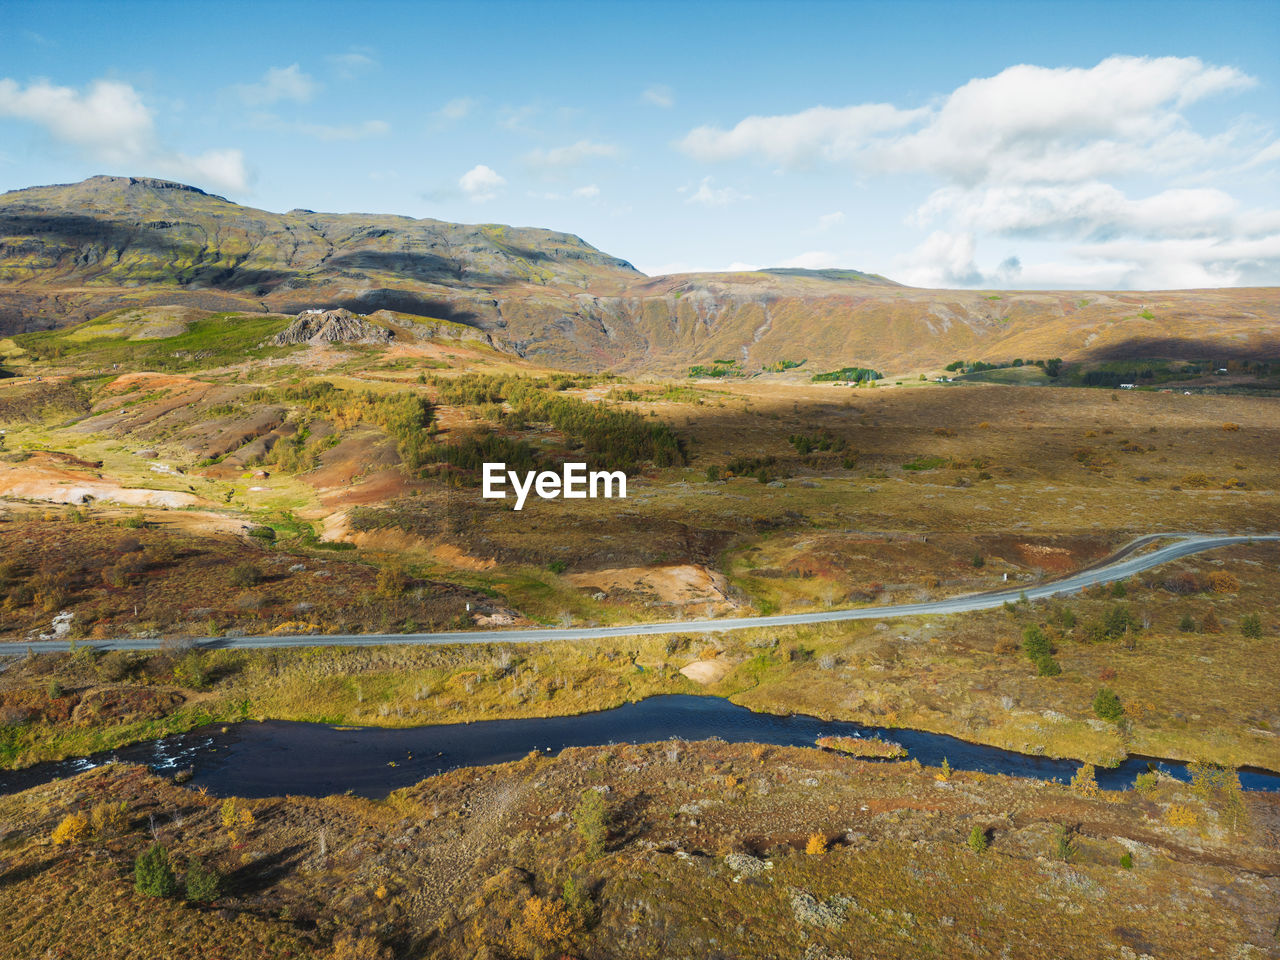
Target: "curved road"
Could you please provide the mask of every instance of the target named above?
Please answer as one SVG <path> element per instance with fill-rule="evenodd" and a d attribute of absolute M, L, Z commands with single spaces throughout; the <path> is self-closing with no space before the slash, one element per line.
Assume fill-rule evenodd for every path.
<path fill-rule="evenodd" d="M 206 649 L 314 646 L 346 646 L 523 643 L 680 633 L 702 633 L 868 619 L 959 613 L 994 608 L 1025 595 L 1032 600 L 1070 594 L 1096 584 L 1116 581 L 1181 557 L 1239 543 L 1280 540 L 1280 535 L 1242 536 L 1183 536 L 1161 533 L 1136 540 L 1106 560 L 1065 577 L 1029 586 L 910 604 L 865 607 L 783 615 L 647 623 L 619 626 L 572 628 L 520 628 L 416 634 L 371 634 L 223 637 L 199 638 L 193 642 Z M 117 639 L 97 641 L 78 641 L 77 646 L 105 650 L 147 650 L 160 648 L 160 639 Z M 47 640 L 4 644 L 0 650 L 16 656 L 26 652 L 64 652 L 72 648 L 67 640 Z M 1150 542 L 1179 536 L 1176 541 L 1147 553 L 1131 555 Z"/>

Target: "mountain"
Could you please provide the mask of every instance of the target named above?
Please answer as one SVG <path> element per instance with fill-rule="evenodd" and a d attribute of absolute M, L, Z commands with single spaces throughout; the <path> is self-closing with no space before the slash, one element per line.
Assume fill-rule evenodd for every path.
<path fill-rule="evenodd" d="M 749 369 L 805 361 L 809 370 L 865 365 L 894 370 L 925 368 L 955 359 L 1184 357 L 1280 358 L 1280 291 L 1275 288 L 1129 293 L 943 291 L 904 287 L 880 276 L 852 271 L 771 270 L 649 277 L 569 234 L 491 224 L 467 225 L 389 215 L 333 214 L 299 210 L 278 214 L 242 206 L 183 184 L 149 178 L 97 176 L 76 184 L 29 188 L 0 195 L 0 335 L 72 324 L 123 307 L 178 305 L 214 310 L 296 314 L 305 309 L 390 310 L 476 326 L 521 355 L 566 368 L 680 372 L 695 364 L 732 359 Z"/>

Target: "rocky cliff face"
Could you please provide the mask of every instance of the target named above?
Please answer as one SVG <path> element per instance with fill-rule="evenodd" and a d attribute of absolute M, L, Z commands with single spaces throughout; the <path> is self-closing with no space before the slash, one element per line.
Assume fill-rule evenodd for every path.
<path fill-rule="evenodd" d="M 696 274 L 650 278 L 574 236 L 541 229 L 456 224 L 386 215 L 326 214 L 301 209 L 280 214 L 244 207 L 184 185 L 149 178 L 95 177 L 78 184 L 33 188 L 0 195 L 0 336 L 75 323 L 118 308 L 176 304 L 214 311 L 261 311 L 295 314 L 311 308 L 393 318 L 379 327 L 409 332 L 420 317 L 451 337 L 463 330 L 546 364 L 573 369 L 615 369 L 674 373 L 718 359 L 733 359 L 748 369 L 805 361 L 807 370 L 863 365 L 897 371 L 940 365 L 954 359 L 1172 357 L 1280 357 L 1280 289 L 1137 293 L 937 291 L 902 287 L 878 276 L 851 271 L 770 270 L 736 274 Z M 348 323 L 329 327 L 336 337 L 350 334 Z"/>
<path fill-rule="evenodd" d="M 274 337 L 271 342 L 277 346 L 295 345 L 307 343 L 352 343 L 375 344 L 388 343 L 395 338 L 395 333 L 385 327 L 377 325 L 344 309 L 324 311 L 313 309 L 302 312 L 289 326 Z"/>

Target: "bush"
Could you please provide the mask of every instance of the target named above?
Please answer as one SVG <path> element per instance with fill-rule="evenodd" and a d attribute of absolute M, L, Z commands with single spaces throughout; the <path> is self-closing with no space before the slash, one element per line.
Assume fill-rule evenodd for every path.
<path fill-rule="evenodd" d="M 584 851 L 588 859 L 594 860 L 603 855 L 608 833 L 608 815 L 603 797 L 599 792 L 593 789 L 583 790 L 579 803 L 572 814 L 576 829 L 584 844 Z"/>
<path fill-rule="evenodd" d="M 986 832 L 982 827 L 975 825 L 971 830 L 967 842 L 970 849 L 976 854 L 981 855 L 988 849 L 989 843 Z"/>
<path fill-rule="evenodd" d="M 1127 589 L 1123 581 L 1116 581 L 1112 584 L 1111 591 L 1111 596 L 1116 599 L 1127 597 Z"/>
<path fill-rule="evenodd" d="M 1195 573 L 1183 571 L 1165 579 L 1162 585 L 1166 591 L 1179 595 L 1189 595 L 1201 592 L 1205 589 L 1205 584 L 1201 577 Z"/>
<path fill-rule="evenodd" d="M 394 599 L 400 597 L 408 587 L 410 580 L 403 567 L 395 563 L 384 565 L 378 572 L 376 589 L 377 595 L 385 599 Z"/>
<path fill-rule="evenodd" d="M 1058 858 L 1065 862 L 1070 862 L 1074 857 L 1078 849 L 1072 839 L 1072 833 L 1066 826 L 1060 826 L 1057 835 L 1055 849 L 1055 853 Z"/>
<path fill-rule="evenodd" d="M 223 879 L 220 873 L 214 868 L 206 868 L 197 858 L 189 860 L 185 886 L 186 900 L 194 902 L 206 903 L 217 899 L 222 892 Z"/>
<path fill-rule="evenodd" d="M 1046 655 L 1036 660 L 1037 675 L 1047 677 L 1052 677 L 1060 675 L 1062 671 L 1059 663 L 1053 657 Z"/>
<path fill-rule="evenodd" d="M 1119 698 L 1114 692 L 1106 687 L 1098 689 L 1093 700 L 1092 707 L 1095 714 L 1102 720 L 1115 724 L 1120 722 L 1124 714 L 1123 707 Z"/>
<path fill-rule="evenodd" d="M 815 832 L 808 837 L 805 849 L 806 855 L 821 855 L 827 853 L 827 838 L 821 833 Z"/>
<path fill-rule="evenodd" d="M 1196 629 L 1196 623 L 1190 614 L 1184 614 L 1179 623 L 1179 629 L 1183 632 L 1194 632 Z"/>
<path fill-rule="evenodd" d="M 1236 576 L 1226 571 L 1213 571 L 1208 576 L 1209 588 L 1216 593 L 1236 593 L 1240 588 L 1240 582 Z"/>
<path fill-rule="evenodd" d="M 562 901 L 542 898 L 535 896 L 526 901 L 522 912 L 520 928 L 530 953 L 535 957 L 556 956 L 563 954 L 574 934 L 574 923 Z"/>
<path fill-rule="evenodd" d="M 51 836 L 52 843 L 56 845 L 75 844 L 82 842 L 87 836 L 89 829 L 89 820 L 82 814 L 74 813 L 66 816 L 54 830 Z"/>
<path fill-rule="evenodd" d="M 1211 609 L 1206 612 L 1201 621 L 1201 632 L 1208 634 L 1217 634 L 1222 632 L 1222 626 L 1213 610 Z"/>
<path fill-rule="evenodd" d="M 94 836 L 99 838 L 122 833 L 126 825 L 127 802 L 122 800 L 117 802 L 104 801 L 94 805 L 90 814 L 90 822 L 92 830 Z"/>
<path fill-rule="evenodd" d="M 1134 789 L 1141 795 L 1148 798 L 1154 795 L 1159 783 L 1159 775 L 1151 770 L 1138 775 L 1135 779 Z"/>
<path fill-rule="evenodd" d="M 1050 656 L 1052 652 L 1051 643 L 1042 629 L 1038 626 L 1032 625 L 1025 629 L 1023 635 L 1023 649 L 1027 656 L 1034 661 Z"/>
<path fill-rule="evenodd" d="M 169 860 L 168 853 L 164 846 L 156 842 L 136 858 L 134 867 L 135 887 L 138 892 L 152 897 L 169 897 L 177 891 L 178 884 Z"/>
<path fill-rule="evenodd" d="M 1091 764 L 1083 764 L 1077 771 L 1071 781 L 1070 785 L 1073 790 L 1086 796 L 1098 795 L 1099 789 L 1096 779 L 1095 767 Z"/>
<path fill-rule="evenodd" d="M 985 561 L 980 553 L 974 553 L 971 563 L 974 568 L 981 568 L 985 565 Z"/>
<path fill-rule="evenodd" d="M 1108 639 L 1115 639 L 1131 631 L 1135 632 L 1140 629 L 1139 623 L 1128 608 L 1119 604 L 1114 604 L 1108 608 L 1104 616 L 1103 623 L 1105 634 Z"/>
<path fill-rule="evenodd" d="M 231 581 L 234 586 L 245 588 L 254 587 L 263 581 L 263 575 L 260 569 L 252 563 L 244 562 L 234 566 L 231 571 Z"/>
<path fill-rule="evenodd" d="M 1262 635 L 1262 626 L 1259 614 L 1254 613 L 1243 616 L 1240 621 L 1240 632 L 1245 638 L 1252 639 L 1260 639 Z"/>
<path fill-rule="evenodd" d="M 1133 858 L 1131 852 L 1125 852 L 1121 857 L 1119 863 L 1122 869 L 1129 870 L 1133 870 Z"/>

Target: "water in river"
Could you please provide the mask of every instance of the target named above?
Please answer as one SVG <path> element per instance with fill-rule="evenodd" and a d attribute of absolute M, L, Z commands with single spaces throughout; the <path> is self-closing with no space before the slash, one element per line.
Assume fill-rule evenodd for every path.
<path fill-rule="evenodd" d="M 517 760 L 535 749 L 552 754 L 571 746 L 719 738 L 726 741 L 811 746 L 819 736 L 879 736 L 903 744 L 911 757 L 934 767 L 945 757 L 953 768 L 1048 780 L 1068 781 L 1080 764 L 971 744 L 949 736 L 901 729 L 887 730 L 799 715 L 785 716 L 757 713 L 715 697 L 667 695 L 584 715 L 400 728 L 356 728 L 284 721 L 246 722 L 223 728 L 208 727 L 83 758 L 42 764 L 22 771 L 0 772 L 0 793 L 8 793 L 67 776 L 113 760 L 146 764 L 163 773 L 192 769 L 191 783 L 220 796 L 265 797 L 285 794 L 319 796 L 345 792 L 376 798 L 445 770 Z M 1152 765 L 1177 778 L 1190 779 L 1184 763 L 1132 757 L 1115 769 L 1097 769 L 1097 781 L 1103 789 L 1124 789 Z M 1240 778 L 1245 789 L 1280 791 L 1280 773 L 1241 771 Z"/>

